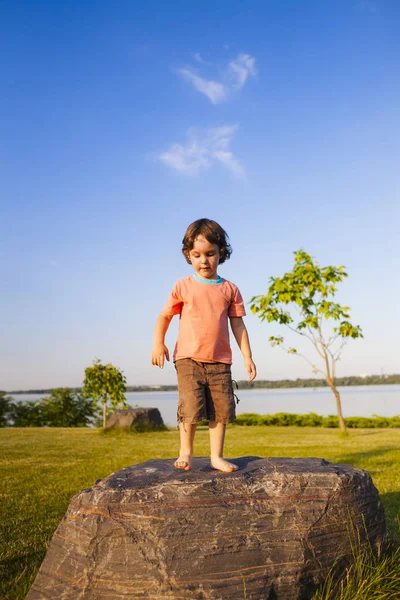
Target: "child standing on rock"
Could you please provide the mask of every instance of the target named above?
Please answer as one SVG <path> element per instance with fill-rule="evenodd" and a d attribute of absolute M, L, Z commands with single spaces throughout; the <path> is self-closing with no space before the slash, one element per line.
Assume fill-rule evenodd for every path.
<path fill-rule="evenodd" d="M 205 419 L 209 420 L 210 448 L 211 467 L 228 473 L 237 470 L 237 466 L 223 459 L 223 452 L 226 424 L 235 420 L 235 402 L 231 374 L 232 354 L 229 339 L 228 318 L 234 336 L 243 355 L 250 382 L 256 377 L 256 367 L 253 360 L 247 331 L 242 318 L 245 314 L 243 299 L 237 286 L 217 275 L 218 266 L 228 260 L 232 252 L 226 232 L 217 222 L 207 219 L 199 219 L 188 227 L 183 240 L 182 253 L 194 269 L 193 275 L 178 280 L 157 320 L 152 355 L 152 364 L 163 368 L 165 358 L 169 361 L 169 352 L 164 342 L 169 325 L 174 315 L 180 315 L 179 333 L 173 357 L 177 373 L 179 394 L 178 417 L 180 433 L 180 454 L 175 463 L 176 468 L 190 470 L 192 461 L 194 437 L 197 423 Z"/>

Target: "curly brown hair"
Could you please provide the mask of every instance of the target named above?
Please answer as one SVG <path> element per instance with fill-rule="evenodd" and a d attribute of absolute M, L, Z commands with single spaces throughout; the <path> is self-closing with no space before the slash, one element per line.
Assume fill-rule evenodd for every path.
<path fill-rule="evenodd" d="M 215 221 L 204 218 L 196 221 L 190 224 L 185 233 L 185 235 L 182 241 L 182 252 L 185 257 L 187 262 L 191 264 L 189 257 L 189 253 L 193 248 L 194 243 L 197 237 L 201 235 L 205 237 L 209 243 L 216 244 L 219 248 L 220 253 L 219 264 L 223 263 L 230 258 L 232 251 L 229 241 L 228 233 Z"/>

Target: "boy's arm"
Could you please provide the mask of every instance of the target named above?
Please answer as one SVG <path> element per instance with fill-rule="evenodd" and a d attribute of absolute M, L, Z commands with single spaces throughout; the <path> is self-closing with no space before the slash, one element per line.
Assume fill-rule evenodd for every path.
<path fill-rule="evenodd" d="M 165 336 L 173 316 L 167 316 L 162 313 L 158 317 L 155 328 L 153 348 L 152 353 L 152 357 L 151 361 L 153 365 L 163 368 L 164 364 L 164 356 L 169 362 L 169 353 L 168 348 L 164 345 Z"/>
<path fill-rule="evenodd" d="M 252 359 L 252 354 L 247 330 L 243 321 L 242 317 L 230 317 L 230 322 L 233 334 L 240 349 L 244 358 L 246 369 L 249 375 L 248 381 L 250 382 L 254 380 L 257 374 L 255 365 Z"/>

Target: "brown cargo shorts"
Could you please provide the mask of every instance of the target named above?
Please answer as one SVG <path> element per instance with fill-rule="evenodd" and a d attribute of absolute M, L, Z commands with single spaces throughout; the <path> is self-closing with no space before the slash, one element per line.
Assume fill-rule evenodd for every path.
<path fill-rule="evenodd" d="M 219 362 L 213 363 L 201 362 L 188 358 L 177 360 L 175 364 L 178 377 L 179 402 L 177 416 L 178 422 L 194 424 L 204 420 L 214 421 L 226 424 L 235 421 L 235 399 L 233 389 L 231 373 L 231 365 Z"/>

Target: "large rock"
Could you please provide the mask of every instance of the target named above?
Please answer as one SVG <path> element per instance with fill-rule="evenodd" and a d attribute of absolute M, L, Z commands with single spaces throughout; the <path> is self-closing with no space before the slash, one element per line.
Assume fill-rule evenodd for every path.
<path fill-rule="evenodd" d="M 106 422 L 106 429 L 120 427 L 126 428 L 137 427 L 140 429 L 142 427 L 155 427 L 157 428 L 165 426 L 159 409 L 155 408 L 127 408 L 129 409 L 116 410 Z"/>
<path fill-rule="evenodd" d="M 330 464 L 321 459 L 303 459 L 246 457 L 232 460 L 241 468 L 236 473 L 228 474 L 212 471 L 206 458 L 195 459 L 191 472 L 175 470 L 172 460 L 153 460 L 123 469 L 79 493 L 73 498 L 65 516 L 54 535 L 42 566 L 26 600 L 102 600 L 135 599 L 214 600 L 309 599 L 316 585 L 322 581 L 335 561 L 343 566 L 353 561 L 352 544 L 359 538 L 361 547 L 368 543 L 375 549 L 384 541 L 386 533 L 384 513 L 378 494 L 367 472 L 349 465 Z"/>

